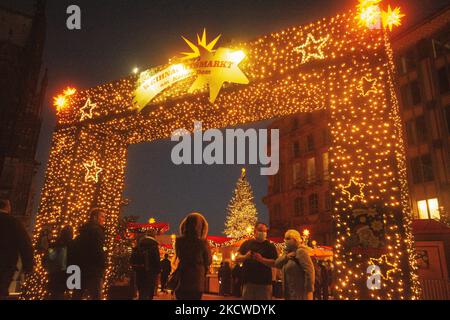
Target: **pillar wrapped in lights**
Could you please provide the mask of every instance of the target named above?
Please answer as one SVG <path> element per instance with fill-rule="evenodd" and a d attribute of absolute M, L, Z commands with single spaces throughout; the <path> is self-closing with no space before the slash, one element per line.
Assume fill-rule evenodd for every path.
<path fill-rule="evenodd" d="M 124 184 L 127 150 L 129 145 L 168 137 L 175 130 L 181 128 L 193 129 L 193 120 L 202 121 L 202 129 L 218 128 L 327 108 L 330 113 L 330 129 L 333 137 L 330 152 L 332 193 L 334 201 L 333 215 L 336 226 L 335 260 L 337 273 L 336 294 L 338 299 L 415 299 L 420 294 L 416 271 L 410 222 L 411 213 L 407 199 L 406 171 L 399 108 L 393 83 L 393 58 L 386 32 L 393 25 L 398 24 L 399 10 L 382 11 L 378 0 L 362 1 L 357 11 L 351 11 L 305 25 L 292 27 L 263 36 L 247 43 L 237 44 L 233 47 L 246 55 L 238 65 L 248 81 L 225 83 L 212 103 L 207 88 L 198 88 L 193 92 L 188 92 L 196 78 L 188 76 L 160 93 L 141 112 L 132 104 L 139 76 L 135 75 L 96 87 L 58 96 L 58 122 L 53 137 L 52 147 L 34 235 L 34 244 L 38 244 L 43 228 L 50 228 L 54 238 L 64 225 L 71 225 L 77 231 L 86 220 L 90 209 L 94 207 L 104 207 L 108 213 L 106 225 L 108 265 L 105 277 L 104 292 L 107 297 L 114 268 L 111 257 L 115 244 L 119 211 Z M 42 253 L 36 248 L 37 265 L 33 275 L 27 282 L 24 297 L 40 299 L 45 296 L 46 275 L 41 263 Z M 377 265 L 381 281 L 381 288 L 368 288 L 368 269 L 370 265 Z M 149 70 L 154 74 L 170 66 L 170 64 Z"/>

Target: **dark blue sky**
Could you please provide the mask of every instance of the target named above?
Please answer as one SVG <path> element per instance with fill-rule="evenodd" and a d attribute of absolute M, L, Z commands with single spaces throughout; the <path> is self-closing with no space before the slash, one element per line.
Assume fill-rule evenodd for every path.
<path fill-rule="evenodd" d="M 41 133 L 37 158 L 41 163 L 35 187 L 37 200 L 40 195 L 55 117 L 50 98 L 68 85 L 80 88 L 89 87 L 127 75 L 136 65 L 142 69 L 164 63 L 171 57 L 186 49 L 180 35 L 192 38 L 206 26 L 210 36 L 222 34 L 222 42 L 230 39 L 245 40 L 293 25 L 298 25 L 347 10 L 357 4 L 357 0 L 243 0 L 209 1 L 187 0 L 47 0 L 48 31 L 43 63 L 49 70 L 49 86 L 44 108 L 44 122 Z M 223 229 L 226 207 L 240 173 L 240 166 L 174 166 L 170 160 L 171 142 L 167 141 L 158 141 L 130 147 L 125 196 L 132 201 L 126 213 L 141 215 L 143 221 L 151 216 L 170 223 L 172 231 L 176 230 L 179 222 L 186 213 L 196 210 L 204 213 L 210 223 L 211 234 L 220 234 Z M 400 5 L 406 14 L 405 24 L 409 25 L 446 4 L 449 0 L 383 0 L 385 4 Z M 259 167 L 249 166 L 248 177 L 254 190 L 256 204 L 262 220 L 268 221 L 267 210 L 261 200 L 267 190 L 267 178 L 259 175 Z M 80 5 L 82 12 L 82 31 L 70 31 L 65 27 L 66 9 L 71 4 Z M 1 0 L 2 4 L 19 9 L 30 10 L 34 0 Z M 266 126 L 260 123 L 258 127 Z"/>

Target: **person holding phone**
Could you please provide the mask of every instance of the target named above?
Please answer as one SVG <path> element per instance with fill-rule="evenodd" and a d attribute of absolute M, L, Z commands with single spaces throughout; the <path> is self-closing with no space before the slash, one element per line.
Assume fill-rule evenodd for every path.
<path fill-rule="evenodd" d="M 272 300 L 272 268 L 278 255 L 276 248 L 271 242 L 267 240 L 267 234 L 268 228 L 266 224 L 259 222 L 255 225 L 254 232 L 254 238 L 243 242 L 235 259 L 237 263 L 242 263 L 243 289 L 242 298 L 245 300 Z"/>

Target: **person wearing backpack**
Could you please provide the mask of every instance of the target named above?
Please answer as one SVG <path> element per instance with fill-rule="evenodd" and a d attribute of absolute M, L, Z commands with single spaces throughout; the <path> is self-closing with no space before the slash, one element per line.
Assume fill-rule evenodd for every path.
<path fill-rule="evenodd" d="M 285 234 L 285 248 L 284 252 L 275 262 L 275 267 L 282 270 L 283 278 L 283 288 L 284 298 L 287 300 L 313 300 L 314 285 L 315 277 L 315 272 L 313 263 L 308 253 L 308 247 L 304 246 L 299 232 L 295 230 L 288 230 Z"/>
<path fill-rule="evenodd" d="M 139 300 L 152 300 L 154 295 L 158 276 L 161 270 L 160 263 L 159 245 L 155 237 L 155 230 L 151 229 L 147 232 L 146 236 L 139 240 L 137 247 L 134 248 L 130 259 L 130 263 L 136 274 L 136 284 L 139 295 Z"/>
<path fill-rule="evenodd" d="M 67 276 L 66 272 L 68 265 L 68 261 L 73 239 L 73 229 L 69 226 L 67 226 L 62 229 L 60 234 L 55 243 L 49 246 L 48 251 L 44 257 L 44 264 L 48 272 L 48 287 L 49 299 L 54 300 L 63 300 L 65 292 L 67 289 Z"/>

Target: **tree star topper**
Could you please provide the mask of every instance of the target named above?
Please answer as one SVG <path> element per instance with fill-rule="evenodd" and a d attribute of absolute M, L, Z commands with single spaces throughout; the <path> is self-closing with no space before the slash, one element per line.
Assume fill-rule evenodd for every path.
<path fill-rule="evenodd" d="M 196 79 L 187 92 L 191 93 L 208 85 L 210 94 L 209 101 L 213 103 L 222 87 L 224 82 L 228 82 L 242 84 L 248 84 L 249 80 L 239 68 L 238 65 L 246 56 L 244 52 L 240 50 L 237 51 L 226 48 L 221 48 L 213 50 L 214 46 L 220 38 L 220 35 L 207 44 L 206 35 L 206 29 L 204 29 L 202 37 L 197 34 L 197 39 L 198 47 L 184 37 L 182 37 L 192 50 L 192 52 L 183 52 L 184 55 L 183 60 L 189 60 L 187 63 L 190 69 L 196 70 Z"/>
<path fill-rule="evenodd" d="M 86 170 L 85 181 L 87 182 L 92 181 L 96 183 L 98 182 L 98 178 L 99 174 L 104 170 L 99 167 L 98 167 L 95 159 L 91 161 L 83 164 Z"/>
<path fill-rule="evenodd" d="M 90 98 L 88 98 L 85 104 L 80 110 L 81 115 L 80 117 L 80 121 L 82 121 L 88 118 L 91 119 L 92 119 L 93 115 L 92 112 L 97 106 L 97 104 L 91 102 Z"/>
<path fill-rule="evenodd" d="M 329 36 L 324 37 L 317 39 L 310 33 L 307 36 L 306 42 L 303 44 L 294 48 L 292 51 L 297 52 L 302 54 L 302 64 L 314 59 L 324 59 L 323 47 L 324 47 L 329 38 Z"/>

